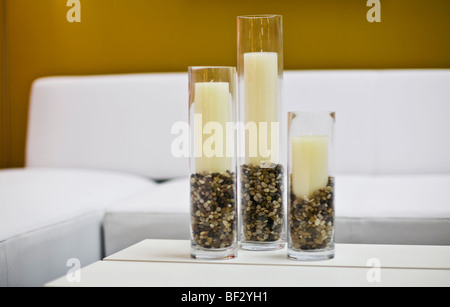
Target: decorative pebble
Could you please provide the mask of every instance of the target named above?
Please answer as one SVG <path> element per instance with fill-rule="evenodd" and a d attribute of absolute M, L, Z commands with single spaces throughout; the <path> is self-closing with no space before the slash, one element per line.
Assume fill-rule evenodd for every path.
<path fill-rule="evenodd" d="M 283 180 L 283 169 L 282 165 L 268 162 L 264 162 L 262 166 L 247 165 L 245 164 L 241 166 L 241 200 L 242 233 L 246 241 L 271 242 L 282 239 L 284 218 L 284 212 L 282 204 L 282 196 L 284 187 Z M 246 196 L 251 195 L 251 197 Z"/>
<path fill-rule="evenodd" d="M 293 248 L 299 250 L 310 250 L 323 249 L 329 247 L 334 236 L 334 177 L 329 177 L 327 186 L 314 192 L 310 199 L 298 197 L 291 193 L 289 205 L 289 233 L 290 243 Z"/>
<path fill-rule="evenodd" d="M 191 175 L 191 218 L 192 238 L 198 246 L 210 249 L 227 248 L 235 243 L 237 239 L 236 232 L 236 174 L 228 171 L 224 173 L 196 173 Z"/>

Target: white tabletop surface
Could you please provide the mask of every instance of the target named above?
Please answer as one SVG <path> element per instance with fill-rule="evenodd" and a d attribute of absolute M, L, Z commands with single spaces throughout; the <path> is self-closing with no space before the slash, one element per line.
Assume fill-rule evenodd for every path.
<path fill-rule="evenodd" d="M 199 263 L 246 264 L 274 265 L 305 266 L 359 267 L 366 268 L 375 258 L 379 260 L 381 267 L 388 268 L 395 268 L 450 269 L 450 246 L 388 245 L 350 244 L 336 244 L 335 251 L 335 258 L 331 260 L 311 262 L 295 261 L 287 258 L 287 253 L 286 249 L 275 251 L 248 251 L 240 249 L 236 258 L 228 260 L 198 260 L 190 257 L 190 240 L 144 240 L 136 244 L 104 259 L 108 261 L 119 261 L 186 262 Z"/>
<path fill-rule="evenodd" d="M 259 252 L 239 250 L 238 257 L 230 260 L 199 261 L 190 257 L 190 242 L 186 240 L 144 240 L 137 244 L 81 269 L 79 279 L 74 282 L 64 276 L 45 285 L 48 286 L 141 286 L 164 287 L 170 286 L 179 287 L 224 287 L 233 286 L 237 287 L 336 286 L 450 286 L 450 246 L 369 245 L 347 244 L 336 244 L 336 259 L 317 262 L 304 262 L 287 259 L 285 250 L 270 252 Z"/>

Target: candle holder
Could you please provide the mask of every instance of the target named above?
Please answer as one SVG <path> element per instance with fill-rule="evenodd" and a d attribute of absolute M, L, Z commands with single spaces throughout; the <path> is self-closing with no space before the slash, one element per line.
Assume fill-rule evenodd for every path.
<path fill-rule="evenodd" d="M 237 256 L 237 210 L 235 134 L 234 130 L 235 114 L 236 71 L 235 67 L 189 67 L 189 123 L 191 128 L 190 143 L 190 201 L 191 231 L 191 254 L 192 258 L 211 259 L 229 259 Z"/>
<path fill-rule="evenodd" d="M 288 168 L 289 199 L 288 212 L 288 257 L 292 259 L 310 261 L 330 259 L 334 257 L 334 226 L 335 208 L 334 204 L 335 186 L 335 180 L 333 175 L 334 157 L 334 134 L 335 112 L 288 112 L 288 144 L 289 149 Z"/>
<path fill-rule="evenodd" d="M 240 239 L 242 248 L 250 250 L 274 250 L 283 248 L 285 244 L 285 209 L 286 203 L 285 182 L 284 143 L 283 138 L 286 134 L 283 130 L 284 126 L 281 119 L 282 107 L 281 92 L 283 67 L 282 15 L 252 15 L 237 17 L 238 35 L 238 68 L 239 102 L 239 148 L 239 179 L 240 225 Z"/>

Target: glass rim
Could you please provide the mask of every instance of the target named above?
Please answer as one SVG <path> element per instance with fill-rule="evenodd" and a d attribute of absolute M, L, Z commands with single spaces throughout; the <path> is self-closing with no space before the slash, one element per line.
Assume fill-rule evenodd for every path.
<path fill-rule="evenodd" d="M 336 114 L 336 111 L 332 110 L 314 110 L 310 111 L 287 111 L 288 115 L 297 115 L 304 114 L 302 115 L 311 114 Z"/>
<path fill-rule="evenodd" d="M 207 69 L 232 69 L 236 70 L 236 67 L 234 66 L 188 66 L 188 70 L 192 70 Z"/>
<path fill-rule="evenodd" d="M 253 19 L 270 18 L 276 18 L 280 17 L 281 19 L 282 15 L 280 14 L 252 14 L 250 15 L 243 15 L 237 16 L 237 19 Z"/>

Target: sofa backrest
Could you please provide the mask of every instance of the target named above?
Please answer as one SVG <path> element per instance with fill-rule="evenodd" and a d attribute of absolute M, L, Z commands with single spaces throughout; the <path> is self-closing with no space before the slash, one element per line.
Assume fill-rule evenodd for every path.
<path fill-rule="evenodd" d="M 154 73 L 144 74 L 40 78 L 33 83 L 30 102 L 26 162 L 27 166 L 92 168 L 128 172 L 146 176 L 153 179 L 165 179 L 188 175 L 188 158 L 175 158 L 171 153 L 171 144 L 177 135 L 171 134 L 171 127 L 176 122 L 186 122 L 188 118 L 188 82 L 186 73 Z M 450 122 L 447 117 L 450 112 L 450 70 L 343 70 L 337 71 L 285 71 L 283 96 L 285 111 L 298 110 L 336 110 L 336 172 L 369 174 L 450 173 Z"/>
<path fill-rule="evenodd" d="M 450 173 L 450 70 L 354 70 L 352 71 L 316 71 L 286 72 L 284 80 L 285 105 L 288 110 L 336 110 L 336 173 L 385 174 Z"/>
<path fill-rule="evenodd" d="M 160 74 L 141 74 L 69 77 L 47 77 L 36 80 L 33 84 L 31 92 L 26 161 L 27 166 L 92 168 L 133 173 L 146 176 L 152 179 L 165 179 L 188 174 L 188 160 L 175 158 L 171 153 L 171 145 L 173 137 L 171 130 L 172 124 L 177 121 L 188 121 L 188 81 L 186 73 L 162 73 Z"/>

